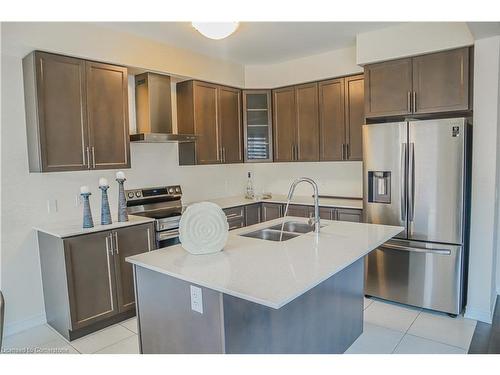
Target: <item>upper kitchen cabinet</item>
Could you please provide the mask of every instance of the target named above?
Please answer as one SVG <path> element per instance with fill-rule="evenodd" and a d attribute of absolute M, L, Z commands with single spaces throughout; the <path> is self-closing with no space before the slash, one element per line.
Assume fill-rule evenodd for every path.
<path fill-rule="evenodd" d="M 25 100 L 30 172 L 49 172 L 94 169 L 123 168 L 130 167 L 128 121 L 127 72 L 126 68 L 96 63 L 59 55 L 35 51 L 23 58 Z"/>
<path fill-rule="evenodd" d="M 388 117 L 412 114 L 427 114 L 458 111 L 467 111 L 471 109 L 469 77 L 470 77 L 470 49 L 468 47 L 453 50 L 435 53 L 404 59 L 374 64 L 365 66 L 365 110 L 366 118 Z"/>
<path fill-rule="evenodd" d="M 222 163 L 239 163 L 243 162 L 242 133 L 241 108 L 241 90 L 228 87 L 221 86 L 218 88 L 219 96 L 219 123 Z"/>
<path fill-rule="evenodd" d="M 412 109 L 413 113 L 429 113 L 455 111 L 465 111 L 469 109 L 469 48 L 462 48 L 460 49 L 425 55 L 413 58 L 413 96 Z"/>
<path fill-rule="evenodd" d="M 319 125 L 318 102 L 318 83 L 311 83 L 295 87 L 296 95 L 297 125 L 296 156 L 296 160 L 301 161 L 319 161 Z"/>
<path fill-rule="evenodd" d="M 273 99 L 273 127 L 274 157 L 274 161 L 281 162 L 291 161 L 295 160 L 296 150 L 296 104 L 295 91 L 294 87 L 289 87 L 278 89 L 272 91 Z"/>
<path fill-rule="evenodd" d="M 364 80 L 363 75 L 352 76 L 319 82 L 320 147 L 320 161 L 362 160 L 362 142 L 361 129 L 364 122 Z"/>
<path fill-rule="evenodd" d="M 243 90 L 243 116 L 245 148 L 244 158 L 245 162 L 269 162 L 273 160 L 272 143 L 272 122 L 271 99 L 271 90 Z"/>
<path fill-rule="evenodd" d="M 365 122 L 364 105 L 364 75 L 345 77 L 345 118 L 346 140 L 345 160 L 356 161 L 362 160 L 362 126 Z"/>
<path fill-rule="evenodd" d="M 405 115 L 411 113 L 412 77 L 412 59 L 402 59 L 400 60 L 379 63 L 365 66 L 364 74 L 365 110 L 366 117 L 376 117 Z"/>
<path fill-rule="evenodd" d="M 86 62 L 87 88 L 87 107 L 91 156 L 92 156 L 92 169 L 113 169 L 130 167 L 129 134 L 128 111 L 128 92 L 127 69 L 122 67 L 92 62 Z"/>
<path fill-rule="evenodd" d="M 274 161 L 319 161 L 319 125 L 318 102 L 318 83 L 307 84 L 273 90 L 273 97 Z"/>
<path fill-rule="evenodd" d="M 321 82 L 319 84 L 320 131 L 320 160 L 325 161 L 338 161 L 344 159 L 345 141 L 345 103 L 344 105 L 345 96 L 344 79 L 340 78 Z"/>
<path fill-rule="evenodd" d="M 194 134 L 198 137 L 195 143 L 179 143 L 179 161 L 181 165 L 200 164 L 236 163 L 243 161 L 242 142 L 241 105 L 241 90 L 199 81 L 185 81 L 177 84 L 177 117 L 179 133 Z"/>

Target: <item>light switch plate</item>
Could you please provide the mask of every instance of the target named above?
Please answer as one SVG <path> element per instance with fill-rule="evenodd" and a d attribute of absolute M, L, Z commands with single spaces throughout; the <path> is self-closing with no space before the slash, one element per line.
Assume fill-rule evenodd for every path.
<path fill-rule="evenodd" d="M 48 199 L 47 202 L 47 209 L 48 213 L 55 213 L 58 211 L 58 207 L 57 200 L 55 199 Z"/>
<path fill-rule="evenodd" d="M 190 286 L 191 304 L 191 309 L 201 314 L 203 314 L 203 306 L 202 293 L 202 289 L 198 287 L 192 285 Z"/>

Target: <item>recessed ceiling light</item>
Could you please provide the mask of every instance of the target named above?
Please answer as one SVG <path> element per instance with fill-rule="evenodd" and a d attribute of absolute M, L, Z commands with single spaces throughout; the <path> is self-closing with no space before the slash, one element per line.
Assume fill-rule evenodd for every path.
<path fill-rule="evenodd" d="M 212 39 L 219 40 L 227 37 L 234 33 L 239 26 L 239 22 L 192 22 L 192 26 L 199 32 L 206 37 Z"/>

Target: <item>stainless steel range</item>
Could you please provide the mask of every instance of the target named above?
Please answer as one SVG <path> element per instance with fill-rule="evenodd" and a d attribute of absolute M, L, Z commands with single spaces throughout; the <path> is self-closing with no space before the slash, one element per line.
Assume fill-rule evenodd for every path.
<path fill-rule="evenodd" d="M 182 212 L 182 191 L 179 185 L 165 186 L 146 188 L 127 190 L 125 192 L 127 204 L 127 210 L 129 214 L 153 218 L 155 219 L 156 244 L 158 248 L 169 246 L 179 243 L 179 223 Z"/>

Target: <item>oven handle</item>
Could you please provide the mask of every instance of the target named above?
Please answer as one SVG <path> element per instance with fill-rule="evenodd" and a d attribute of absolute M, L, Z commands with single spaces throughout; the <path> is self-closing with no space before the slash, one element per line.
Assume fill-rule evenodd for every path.
<path fill-rule="evenodd" d="M 175 238 L 179 236 L 179 231 L 178 229 L 174 229 L 174 230 L 165 231 L 163 232 L 159 232 L 157 235 L 158 240 L 161 241 L 170 239 Z"/>

